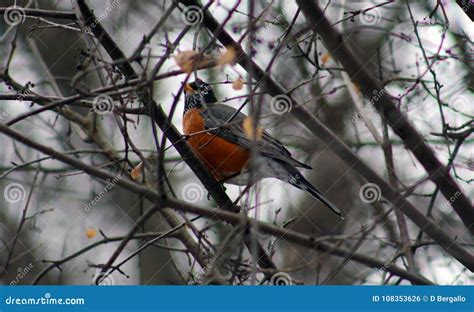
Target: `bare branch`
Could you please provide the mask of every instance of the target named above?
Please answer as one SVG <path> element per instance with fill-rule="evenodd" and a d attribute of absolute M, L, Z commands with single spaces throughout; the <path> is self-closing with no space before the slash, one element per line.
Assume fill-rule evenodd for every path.
<path fill-rule="evenodd" d="M 369 167 L 348 147 L 331 131 L 312 114 L 290 96 L 293 105 L 292 106 L 291 114 L 299 120 L 317 137 L 331 149 L 354 170 L 355 170 L 368 181 L 376 184 L 380 187 L 383 196 L 399 209 L 416 224 L 428 234 L 432 239 L 436 241 L 450 254 L 472 271 L 474 270 L 474 256 L 456 243 L 454 238 L 444 231 L 438 226 L 427 218 L 412 204 L 407 199 L 394 189 L 383 179 L 379 176 Z M 221 29 L 218 22 L 209 12 L 205 11 L 203 21 L 204 25 L 214 34 L 223 45 L 232 47 L 236 50 L 238 58 L 237 61 L 246 70 L 251 69 L 262 88 L 272 96 L 287 94 L 282 86 L 275 81 L 262 70 L 243 50 L 232 38 L 225 30 Z M 199 5 L 198 1 L 190 0 L 179 0 L 188 6 L 195 5 Z M 473 213 L 470 218 L 474 217 Z"/>
<path fill-rule="evenodd" d="M 423 166 L 429 175 L 431 180 L 436 184 L 447 200 L 456 194 L 457 200 L 449 202 L 461 219 L 468 230 L 474 235 L 474 208 L 467 197 L 449 173 L 449 169 L 439 161 L 434 152 L 426 143 L 423 137 L 410 122 L 401 112 L 388 94 L 385 92 L 380 94 L 380 100 L 372 102 L 376 108 L 406 145 L 412 152 Z M 375 92 L 378 92 L 384 89 L 382 83 L 369 73 L 363 65 L 353 54 L 349 49 L 344 42 L 343 36 L 331 25 L 318 5 L 313 0 L 305 1 L 297 1 L 308 21 L 315 25 L 314 29 L 323 39 L 330 52 L 344 67 L 353 81 L 357 83 L 366 97 L 371 98 Z"/>

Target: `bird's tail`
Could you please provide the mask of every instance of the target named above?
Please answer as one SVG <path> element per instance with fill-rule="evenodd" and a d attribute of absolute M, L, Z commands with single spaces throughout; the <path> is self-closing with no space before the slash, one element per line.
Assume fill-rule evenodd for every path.
<path fill-rule="evenodd" d="M 332 211 L 336 214 L 342 219 L 344 219 L 340 210 L 331 202 L 319 191 L 308 181 L 298 172 L 298 173 L 293 174 L 291 178 L 287 182 L 294 186 L 298 188 L 306 191 L 321 202 Z"/>

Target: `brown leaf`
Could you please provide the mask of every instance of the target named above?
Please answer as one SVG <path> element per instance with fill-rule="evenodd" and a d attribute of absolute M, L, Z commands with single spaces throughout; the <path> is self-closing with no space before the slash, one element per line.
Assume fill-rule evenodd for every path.
<path fill-rule="evenodd" d="M 229 47 L 221 56 L 216 62 L 217 65 L 220 65 L 233 64 L 235 61 L 237 53 L 236 54 L 235 48 L 231 47 Z"/>
<path fill-rule="evenodd" d="M 239 78 L 232 83 L 232 88 L 235 90 L 241 90 L 243 87 L 244 82 L 243 81 L 241 78 Z"/>
<path fill-rule="evenodd" d="M 86 237 L 90 239 L 94 238 L 97 235 L 97 231 L 94 229 L 88 229 L 86 232 Z"/>
<path fill-rule="evenodd" d="M 254 138 L 259 141 L 262 137 L 263 131 L 263 129 L 257 125 L 255 131 L 256 129 L 256 135 L 254 135 L 254 126 L 253 119 L 249 116 L 247 116 L 244 120 L 242 124 L 244 132 L 249 139 L 254 140 Z"/>
<path fill-rule="evenodd" d="M 210 57 L 194 51 L 183 51 L 174 56 L 174 58 L 176 63 L 183 71 L 187 73 L 191 73 L 195 70 L 199 69 L 208 65 L 211 61 Z"/>
<path fill-rule="evenodd" d="M 130 174 L 132 179 L 136 181 L 139 179 L 143 171 L 143 164 L 141 161 L 141 163 L 136 166 L 136 167 L 132 169 L 131 174 Z"/>
<path fill-rule="evenodd" d="M 321 61 L 324 66 L 331 58 L 331 55 L 328 53 L 326 53 L 322 56 Z"/>
<path fill-rule="evenodd" d="M 357 83 L 353 82 L 352 84 L 354 89 L 357 93 L 359 95 L 361 95 L 361 91 L 359 85 Z"/>

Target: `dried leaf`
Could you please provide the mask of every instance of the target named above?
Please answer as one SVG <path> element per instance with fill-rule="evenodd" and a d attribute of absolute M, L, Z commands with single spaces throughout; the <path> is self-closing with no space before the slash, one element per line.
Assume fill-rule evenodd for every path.
<path fill-rule="evenodd" d="M 139 179 L 142 173 L 143 169 L 143 164 L 141 161 L 141 163 L 136 166 L 136 167 L 132 169 L 131 174 L 130 174 L 132 179 L 136 181 Z"/>
<path fill-rule="evenodd" d="M 185 72 L 189 74 L 195 70 L 207 66 L 211 61 L 210 57 L 194 51 L 185 51 L 181 52 L 174 56 L 175 61 L 178 66 Z"/>
<path fill-rule="evenodd" d="M 244 132 L 247 137 L 252 140 L 254 140 L 255 137 L 258 140 L 262 139 L 263 129 L 257 125 L 256 128 L 256 135 L 254 135 L 254 126 L 253 119 L 249 116 L 247 116 L 244 120 L 242 124 Z"/>
<path fill-rule="evenodd" d="M 235 90 L 241 90 L 243 87 L 244 83 L 242 79 L 240 78 L 239 78 L 233 82 L 232 87 Z"/>
<path fill-rule="evenodd" d="M 354 89 L 357 93 L 359 95 L 361 95 L 361 91 L 359 85 L 357 83 L 353 82 L 352 85 Z"/>
<path fill-rule="evenodd" d="M 97 231 L 94 229 L 88 229 L 86 232 L 86 234 L 87 238 L 91 239 L 95 237 L 97 235 Z"/>
<path fill-rule="evenodd" d="M 233 64 L 235 61 L 237 53 L 236 54 L 235 48 L 231 47 L 229 47 L 221 56 L 216 62 L 217 65 L 220 65 Z"/>
<path fill-rule="evenodd" d="M 328 53 L 326 53 L 322 56 L 321 61 L 324 66 L 331 58 L 331 55 Z"/>

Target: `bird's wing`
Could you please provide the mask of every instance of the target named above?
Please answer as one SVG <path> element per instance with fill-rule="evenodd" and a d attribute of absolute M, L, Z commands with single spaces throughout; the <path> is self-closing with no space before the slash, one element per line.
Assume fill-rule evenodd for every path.
<path fill-rule="evenodd" d="M 208 104 L 201 112 L 205 124 L 205 128 L 212 134 L 216 135 L 250 150 L 253 143 L 244 130 L 243 122 L 248 117 L 234 108 L 224 104 Z M 257 141 L 256 147 L 262 155 L 284 161 L 297 167 L 301 167 L 311 169 L 311 167 L 292 158 L 291 153 L 285 148 L 281 142 L 274 138 L 267 132 L 262 130 L 260 138 Z"/>

